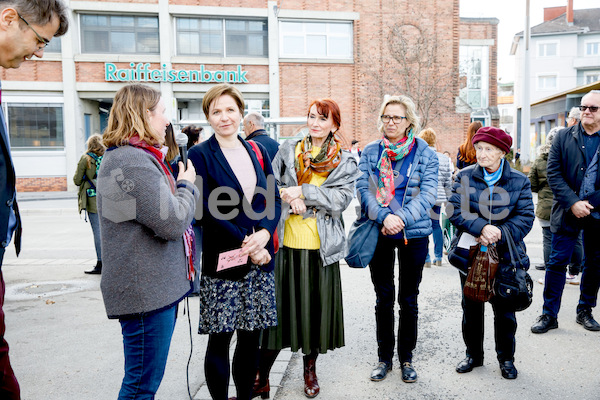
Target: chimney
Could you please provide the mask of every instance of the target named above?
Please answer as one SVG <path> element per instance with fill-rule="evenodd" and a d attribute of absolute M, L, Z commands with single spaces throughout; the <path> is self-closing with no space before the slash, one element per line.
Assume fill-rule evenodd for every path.
<path fill-rule="evenodd" d="M 565 14 L 567 7 L 565 6 L 560 6 L 556 7 L 552 7 L 544 8 L 544 22 L 546 22 L 554 19 L 564 14 Z"/>
<path fill-rule="evenodd" d="M 566 15 L 567 23 L 570 25 L 572 25 L 574 21 L 573 18 L 573 0 L 568 0 L 567 10 L 566 11 Z"/>

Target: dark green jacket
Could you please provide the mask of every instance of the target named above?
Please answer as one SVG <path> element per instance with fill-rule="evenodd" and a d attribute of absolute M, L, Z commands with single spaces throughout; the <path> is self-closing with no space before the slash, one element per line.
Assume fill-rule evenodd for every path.
<path fill-rule="evenodd" d="M 73 178 L 74 183 L 79 186 L 78 195 L 78 202 L 79 214 L 82 210 L 86 210 L 91 213 L 97 213 L 96 196 L 91 197 L 87 196 L 87 189 L 92 188 L 88 180 L 84 179 L 84 175 L 93 180 L 96 178 L 96 165 L 92 159 L 91 166 L 88 165 L 88 161 L 92 158 L 85 153 L 81 158 L 78 164 L 76 172 Z"/>
<path fill-rule="evenodd" d="M 531 190 L 538 193 L 538 200 L 536 210 L 536 216 L 541 219 L 549 221 L 550 219 L 551 210 L 553 199 L 553 194 L 547 180 L 547 166 L 548 154 L 546 153 L 540 155 L 534 162 L 528 176 L 531 183 Z"/>

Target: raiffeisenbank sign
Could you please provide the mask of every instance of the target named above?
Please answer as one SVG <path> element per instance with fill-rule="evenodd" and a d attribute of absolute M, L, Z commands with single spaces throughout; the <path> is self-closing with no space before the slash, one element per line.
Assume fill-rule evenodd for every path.
<path fill-rule="evenodd" d="M 163 82 L 186 83 L 211 83 L 216 82 L 239 83 L 249 83 L 246 77 L 247 71 L 242 71 L 241 65 L 238 65 L 236 70 L 231 70 L 227 71 L 223 70 L 212 71 L 206 70 L 204 65 L 201 65 L 199 70 L 183 70 L 167 69 L 166 64 L 163 64 L 161 69 L 150 69 L 150 63 L 130 63 L 130 69 L 119 69 L 114 63 L 105 63 L 105 81 L 114 82 Z"/>

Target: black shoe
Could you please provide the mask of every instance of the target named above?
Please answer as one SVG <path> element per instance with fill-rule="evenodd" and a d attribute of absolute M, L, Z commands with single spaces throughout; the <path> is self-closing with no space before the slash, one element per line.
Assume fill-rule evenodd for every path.
<path fill-rule="evenodd" d="M 541 314 L 531 328 L 532 333 L 545 333 L 551 329 L 555 329 L 558 328 L 558 324 L 557 319 L 546 314 Z"/>
<path fill-rule="evenodd" d="M 592 315 L 591 310 L 585 309 L 578 313 L 576 318 L 576 322 L 581 325 L 587 330 L 592 331 L 600 331 L 600 324 L 596 321 L 594 319 Z"/>
<path fill-rule="evenodd" d="M 546 270 L 546 265 L 544 264 L 537 264 L 536 266 L 535 264 L 535 269 L 538 270 Z"/>
<path fill-rule="evenodd" d="M 518 374 L 518 372 L 514 365 L 515 364 L 511 361 L 503 361 L 505 362 L 500 362 L 500 366 L 502 377 L 506 379 L 516 379 Z"/>
<path fill-rule="evenodd" d="M 370 378 L 373 381 L 380 381 L 386 378 L 388 372 L 392 370 L 392 362 L 379 362 L 372 372 Z"/>
<path fill-rule="evenodd" d="M 102 261 L 98 261 L 96 265 L 93 269 L 85 271 L 83 272 L 86 274 L 101 274 L 102 270 Z"/>
<path fill-rule="evenodd" d="M 467 373 L 472 371 L 474 367 L 478 367 L 483 365 L 483 361 L 477 361 L 470 357 L 467 357 L 461 361 L 456 367 L 456 372 L 461 373 Z"/>
<path fill-rule="evenodd" d="M 407 383 L 412 383 L 416 381 L 417 379 L 417 374 L 415 370 L 410 362 L 404 362 L 402 365 L 402 380 Z"/>

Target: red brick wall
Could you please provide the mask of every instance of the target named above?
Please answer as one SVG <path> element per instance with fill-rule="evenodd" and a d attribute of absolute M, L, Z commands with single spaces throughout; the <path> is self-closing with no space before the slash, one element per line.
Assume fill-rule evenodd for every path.
<path fill-rule="evenodd" d="M 16 187 L 18 192 L 36 192 L 59 191 L 67 191 L 67 177 L 41 177 L 37 178 L 16 178 Z"/>
<path fill-rule="evenodd" d="M 3 81 L 42 81 L 61 82 L 63 78 L 62 75 L 62 62 L 58 61 L 46 61 L 37 60 L 33 61 L 27 61 L 22 64 L 20 68 L 16 69 L 8 69 L 0 68 L 0 79 Z"/>

